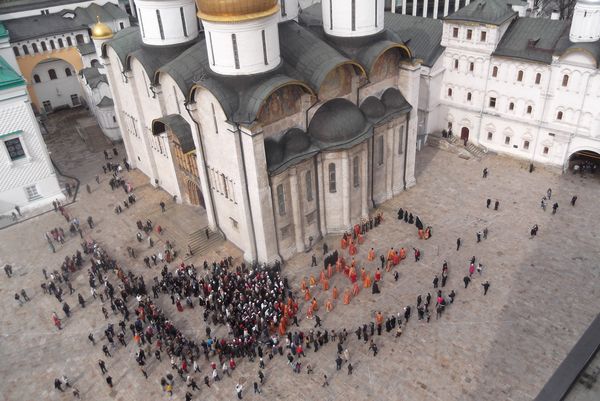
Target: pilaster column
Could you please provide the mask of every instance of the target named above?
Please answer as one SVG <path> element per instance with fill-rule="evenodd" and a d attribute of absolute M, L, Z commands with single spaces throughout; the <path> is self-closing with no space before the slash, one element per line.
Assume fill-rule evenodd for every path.
<path fill-rule="evenodd" d="M 417 0 L 413 0 L 413 7 L 412 14 L 413 16 L 417 16 Z"/>
<path fill-rule="evenodd" d="M 340 176 L 341 180 L 342 188 L 342 199 L 343 223 L 346 229 L 350 226 L 350 179 L 351 179 L 350 175 L 349 158 L 348 151 L 344 151 L 342 154 L 342 167 Z"/>
<path fill-rule="evenodd" d="M 294 167 L 289 169 L 289 180 L 291 196 L 292 212 L 294 228 L 296 247 L 296 252 L 303 252 L 305 248 L 304 241 L 302 214 L 299 192 L 298 190 L 299 186 L 298 184 L 297 169 Z"/>
<path fill-rule="evenodd" d="M 434 0 L 433 18 L 436 19 L 437 19 L 438 15 L 439 0 Z"/>
<path fill-rule="evenodd" d="M 361 183 L 360 181 L 361 189 L 361 214 L 363 218 L 368 218 L 369 213 L 368 192 L 369 177 L 368 176 L 368 141 L 365 141 L 363 145 L 363 149 L 361 153 Z"/>
<path fill-rule="evenodd" d="M 450 0 L 444 0 L 444 4 L 443 17 L 446 17 L 448 15 L 449 9 L 449 4 Z"/>
<path fill-rule="evenodd" d="M 407 10 L 407 0 L 402 0 L 402 14 L 405 15 Z"/>
<path fill-rule="evenodd" d="M 391 12 L 394 13 L 396 12 L 396 1 L 398 0 L 391 0 Z"/>
<path fill-rule="evenodd" d="M 422 16 L 425 18 L 427 17 L 428 5 L 428 0 L 422 0 L 424 1 L 423 6 L 423 12 Z"/>
<path fill-rule="evenodd" d="M 323 155 L 318 153 L 317 158 L 317 164 L 316 162 L 317 170 L 316 172 L 317 176 L 317 183 L 316 187 L 318 199 L 320 223 L 321 228 L 321 232 L 323 236 L 327 235 L 328 231 L 325 213 L 326 209 L 325 200 L 325 196 L 324 196 L 327 185 L 324 180 L 323 167 Z"/>
<path fill-rule="evenodd" d="M 455 6 L 454 10 L 455 12 L 459 10 L 458 9 L 460 8 L 460 0 L 455 0 Z"/>

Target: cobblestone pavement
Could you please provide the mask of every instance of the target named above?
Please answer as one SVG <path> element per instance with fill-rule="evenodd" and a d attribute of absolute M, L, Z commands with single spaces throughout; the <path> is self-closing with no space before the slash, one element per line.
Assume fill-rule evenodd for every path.
<path fill-rule="evenodd" d="M 423 259 L 416 264 L 411 255 L 397 267 L 401 278 L 395 283 L 390 273 L 385 273 L 378 296 L 364 290 L 347 306 L 338 301 L 331 313 L 324 312 L 323 304 L 328 295 L 314 288 L 324 326 L 331 329 L 348 328 L 350 359 L 355 369 L 353 375 L 335 369 L 335 347 L 330 344 L 316 353 L 309 349 L 303 365 L 312 364 L 316 373 L 294 375 L 282 356 L 266 362 L 266 381 L 261 395 L 251 394 L 258 366 L 242 360 L 231 376 L 207 388 L 203 384 L 194 399 L 233 400 L 237 381 L 244 382 L 244 399 L 387 400 L 531 400 L 598 312 L 596 300 L 600 294 L 598 180 L 537 170 L 531 174 L 512 160 L 490 155 L 480 161 L 460 159 L 455 155 L 427 147 L 418 154 L 418 185 L 381 206 L 385 223 L 369 232 L 355 259 L 362 266 L 370 246 L 381 252 L 393 247 L 420 247 Z M 133 400 L 170 398 L 163 394 L 158 380 L 170 371 L 169 363 L 151 359 L 147 366 L 149 378 L 144 380 L 135 363 L 133 344 L 114 350 L 112 359 L 101 356 L 102 333 L 107 322 L 101 314 L 99 300 L 91 299 L 84 269 L 75 277 L 74 286 L 88 301 L 86 309 L 78 307 L 76 294 L 66 297 L 74 312 L 58 333 L 50 318 L 52 310 L 64 316 L 56 300 L 43 294 L 39 286 L 43 279 L 41 268 L 54 269 L 79 247 L 79 238 L 71 238 L 53 254 L 44 243 L 43 232 L 66 222 L 59 214 L 53 212 L 0 231 L 0 264 L 13 263 L 14 278 L 0 278 L 0 335 L 0 392 L 5 400 L 71 400 L 73 396 L 53 390 L 53 378 L 66 374 L 80 391 L 82 400 Z M 135 186 L 139 202 L 119 216 L 113 213 L 114 205 L 125 197 L 123 191 L 110 191 L 105 175 L 98 186 L 93 179 L 103 160 L 102 153 L 88 154 L 81 173 L 75 163 L 70 167 L 85 184 L 91 183 L 91 195 L 82 190 L 79 200 L 68 208 L 71 216 L 94 216 L 97 227 L 84 235 L 97 239 L 126 269 L 132 269 L 150 280 L 159 270 L 142 268 L 141 258 L 150 252 L 146 244 L 135 241 L 135 220 L 149 216 L 168 230 L 179 230 L 169 225 L 181 206 L 175 206 L 165 193 L 150 186 L 137 170 L 125 175 Z M 385 315 L 400 312 L 405 305 L 415 305 L 416 295 L 434 291 L 430 282 L 446 259 L 451 271 L 446 289 L 457 289 L 456 300 L 438 321 L 434 316 L 429 324 L 417 321 L 416 310 L 399 340 L 389 333 L 374 337 L 380 351 L 376 358 L 353 333 L 358 325 L 374 320 L 374 313 L 380 309 Z M 166 297 L 157 301 L 187 335 L 201 339 L 205 330 L 199 308 L 178 313 Z M 295 289 L 302 278 L 312 273 L 318 277 L 319 268 L 310 268 L 311 252 L 297 256 L 283 267 Z M 414 227 L 394 219 L 397 207 L 408 209 L 434 228 L 431 240 L 418 240 Z M 211 261 L 232 253 L 239 260 L 240 252 L 227 242 L 207 255 L 196 255 L 193 261 L 199 266 L 205 258 Z M 482 276 L 476 276 L 467 290 L 461 281 L 474 254 L 485 266 Z M 549 186 L 560 206 L 556 215 L 540 210 L 539 201 Z M 111 391 L 100 374 L 96 361 L 103 357 L 116 385 Z M 19 308 L 12 295 L 24 287 L 32 300 Z M 341 290 L 348 286 L 347 278 L 337 273 L 330 282 Z M 488 239 L 476 244 L 475 232 L 488 226 Z M 178 380 L 172 399 L 184 399 L 184 385 Z M 499 211 L 485 208 L 485 199 L 500 200 Z M 134 246 L 139 255 L 135 262 L 127 257 L 126 246 Z M 100 345 L 92 346 L 86 338 L 89 331 L 96 333 Z M 540 228 L 537 238 L 529 239 L 529 228 L 536 222 Z M 484 298 L 481 283 L 489 279 L 492 288 Z M 314 320 L 300 319 L 301 329 L 313 327 Z M 196 378 L 199 383 L 210 368 L 205 364 Z M 331 249 L 339 244 L 339 237 L 326 238 Z M 158 202 L 165 199 L 168 212 L 160 213 Z M 480 177 L 484 165 L 491 171 L 487 180 Z M 580 196 L 575 207 L 568 205 L 573 194 Z M 456 237 L 462 237 L 464 245 L 456 252 Z M 379 263 L 365 263 L 371 274 Z M 330 386 L 322 387 L 324 373 L 329 377 Z M 155 248 L 163 246 L 165 239 L 156 238 Z M 217 328 L 217 335 L 224 334 L 224 328 Z M 307 306 L 301 303 L 302 318 Z M 114 315 L 108 321 L 119 322 Z"/>

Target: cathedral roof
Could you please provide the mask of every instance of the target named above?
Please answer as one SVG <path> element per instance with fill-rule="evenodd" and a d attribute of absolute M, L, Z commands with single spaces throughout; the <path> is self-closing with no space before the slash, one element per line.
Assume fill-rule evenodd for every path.
<path fill-rule="evenodd" d="M 350 146 L 372 132 L 372 126 L 368 122 L 362 111 L 353 103 L 346 99 L 341 98 L 337 98 L 326 102 L 319 108 L 311 120 L 308 129 L 308 133 L 323 149 L 339 148 Z"/>
<path fill-rule="evenodd" d="M 268 169 L 271 174 L 276 174 L 306 159 L 311 157 L 320 150 L 311 140 L 310 136 L 300 128 L 290 128 L 278 140 L 274 137 L 266 139 L 264 143 Z"/>
<path fill-rule="evenodd" d="M 152 122 L 153 135 L 157 135 L 163 132 L 157 131 L 156 124 L 157 122 L 162 124 L 170 130 L 177 138 L 181 147 L 181 149 L 184 154 L 189 152 L 195 150 L 195 146 L 190 125 L 180 114 L 171 114 L 157 119 Z"/>
<path fill-rule="evenodd" d="M 409 15 L 404 15 L 396 13 L 385 13 L 385 26 L 387 30 L 396 33 L 410 49 L 414 58 L 422 60 L 422 64 L 426 66 L 431 67 L 441 55 L 444 49 L 441 45 L 443 22 L 438 19 L 426 18 Z"/>
<path fill-rule="evenodd" d="M 84 77 L 85 81 L 89 87 L 93 89 L 97 87 L 101 82 L 108 83 L 106 75 L 101 73 L 97 67 L 90 67 L 81 69 L 79 73 Z"/>
<path fill-rule="evenodd" d="M 457 11 L 445 17 L 444 20 L 453 21 L 462 21 L 475 22 L 496 25 L 500 25 L 516 15 L 517 14 L 506 0 L 476 0 L 461 8 Z"/>

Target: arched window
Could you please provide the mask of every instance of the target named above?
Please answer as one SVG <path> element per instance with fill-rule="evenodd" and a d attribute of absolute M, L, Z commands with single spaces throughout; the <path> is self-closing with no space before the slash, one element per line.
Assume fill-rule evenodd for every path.
<path fill-rule="evenodd" d="M 522 82 L 523 78 L 523 71 L 521 70 L 519 70 L 517 76 L 517 80 L 518 82 Z"/>
<path fill-rule="evenodd" d="M 32 43 L 32 49 L 34 53 L 38 53 L 38 48 L 37 43 Z"/>
<path fill-rule="evenodd" d="M 41 44 L 42 51 L 46 52 L 48 50 L 47 47 L 46 42 L 44 41 L 42 41 Z"/>
<path fill-rule="evenodd" d="M 527 114 L 532 114 L 532 107 L 533 106 L 529 105 L 526 110 Z"/>
<path fill-rule="evenodd" d="M 558 120 L 562 120 L 563 116 L 563 112 L 562 111 L 558 111 L 557 114 L 556 119 Z"/>
<path fill-rule="evenodd" d="M 67 43 L 68 46 L 72 46 L 73 44 L 71 37 L 67 37 L 66 39 Z"/>
<path fill-rule="evenodd" d="M 54 69 L 50 69 L 49 71 L 48 69 L 48 73 L 50 80 L 55 80 L 57 79 L 57 75 L 55 70 Z"/>
<path fill-rule="evenodd" d="M 498 73 L 498 67 L 496 66 L 494 66 L 492 70 L 492 77 L 497 77 Z"/>
<path fill-rule="evenodd" d="M 65 68 L 65 73 L 67 77 L 68 77 L 72 75 L 72 73 L 70 69 L 71 68 L 66 67 L 68 68 Z"/>
<path fill-rule="evenodd" d="M 562 85 L 563 87 L 567 87 L 568 85 L 569 80 L 569 76 L 565 74 L 562 79 Z"/>
<path fill-rule="evenodd" d="M 544 155 L 548 155 L 549 151 L 549 147 L 544 147 L 543 149 L 543 153 Z"/>
<path fill-rule="evenodd" d="M 63 48 L 64 47 L 64 43 L 62 39 L 63 38 L 59 38 L 58 40 L 58 44 L 59 48 Z"/>
<path fill-rule="evenodd" d="M 459 61 L 458 59 L 454 59 L 454 69 L 457 70 L 458 70 L 459 66 Z"/>
<path fill-rule="evenodd" d="M 23 45 L 22 48 L 24 55 L 28 55 L 29 54 L 29 50 L 27 46 L 25 45 Z"/>
<path fill-rule="evenodd" d="M 471 92 L 468 92 L 467 95 L 467 101 L 471 101 L 472 97 L 472 96 Z"/>
<path fill-rule="evenodd" d="M 360 161 L 359 156 L 355 156 L 353 159 L 353 185 L 355 188 L 359 187 L 360 183 Z"/>
<path fill-rule="evenodd" d="M 448 97 L 452 97 L 452 92 L 453 94 L 452 88 L 448 88 L 447 93 Z"/>
<path fill-rule="evenodd" d="M 377 162 L 378 166 L 382 166 L 384 163 L 384 139 L 383 135 L 382 135 L 377 138 Z"/>
<path fill-rule="evenodd" d="M 329 181 L 329 192 L 331 193 L 335 193 L 336 191 L 336 167 L 335 163 L 330 163 L 328 167 Z"/>
<path fill-rule="evenodd" d="M 309 202 L 313 200 L 312 181 L 312 173 L 309 169 L 309 171 L 307 171 L 305 176 L 306 192 L 306 198 Z"/>
<path fill-rule="evenodd" d="M 55 43 L 54 40 L 50 40 L 49 43 L 50 41 L 50 46 L 52 50 L 56 49 Z"/>
<path fill-rule="evenodd" d="M 512 111 L 514 110 L 514 102 L 510 102 L 509 105 L 509 110 Z"/>
<path fill-rule="evenodd" d="M 20 55 L 19 49 L 16 45 L 14 48 L 13 46 L 13 49 L 15 56 L 19 57 Z"/>
<path fill-rule="evenodd" d="M 34 74 L 33 77 L 34 82 L 36 83 L 40 83 L 41 81 L 41 80 L 38 74 Z"/>
<path fill-rule="evenodd" d="M 535 84 L 540 84 L 541 80 L 541 73 L 537 73 L 535 79 Z"/>
<path fill-rule="evenodd" d="M 278 206 L 279 214 L 280 216 L 284 216 L 286 214 L 284 188 L 282 184 L 281 184 L 277 186 L 277 194 Z"/>
<path fill-rule="evenodd" d="M 76 40 L 77 44 L 83 44 L 84 42 L 84 38 L 82 34 L 78 34 L 77 36 L 76 34 Z"/>
<path fill-rule="evenodd" d="M 470 62 L 469 65 L 469 71 L 473 72 L 474 70 L 474 62 Z"/>
<path fill-rule="evenodd" d="M 524 150 L 528 150 L 530 145 L 530 142 L 527 140 L 526 139 L 523 143 L 523 148 Z"/>

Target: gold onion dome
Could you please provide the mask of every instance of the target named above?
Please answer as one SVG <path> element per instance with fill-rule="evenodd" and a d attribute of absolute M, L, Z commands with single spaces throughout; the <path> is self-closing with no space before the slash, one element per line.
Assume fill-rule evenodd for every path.
<path fill-rule="evenodd" d="M 203 20 L 214 22 L 235 22 L 255 19 L 272 15 L 276 13 L 278 9 L 278 0 L 196 0 L 198 7 L 198 16 Z"/>
<path fill-rule="evenodd" d="M 97 23 L 91 28 L 92 34 L 92 38 L 95 39 L 107 39 L 112 38 L 113 34 L 113 32 L 111 28 L 107 25 L 101 22 L 100 21 L 98 16 L 97 21 Z"/>

